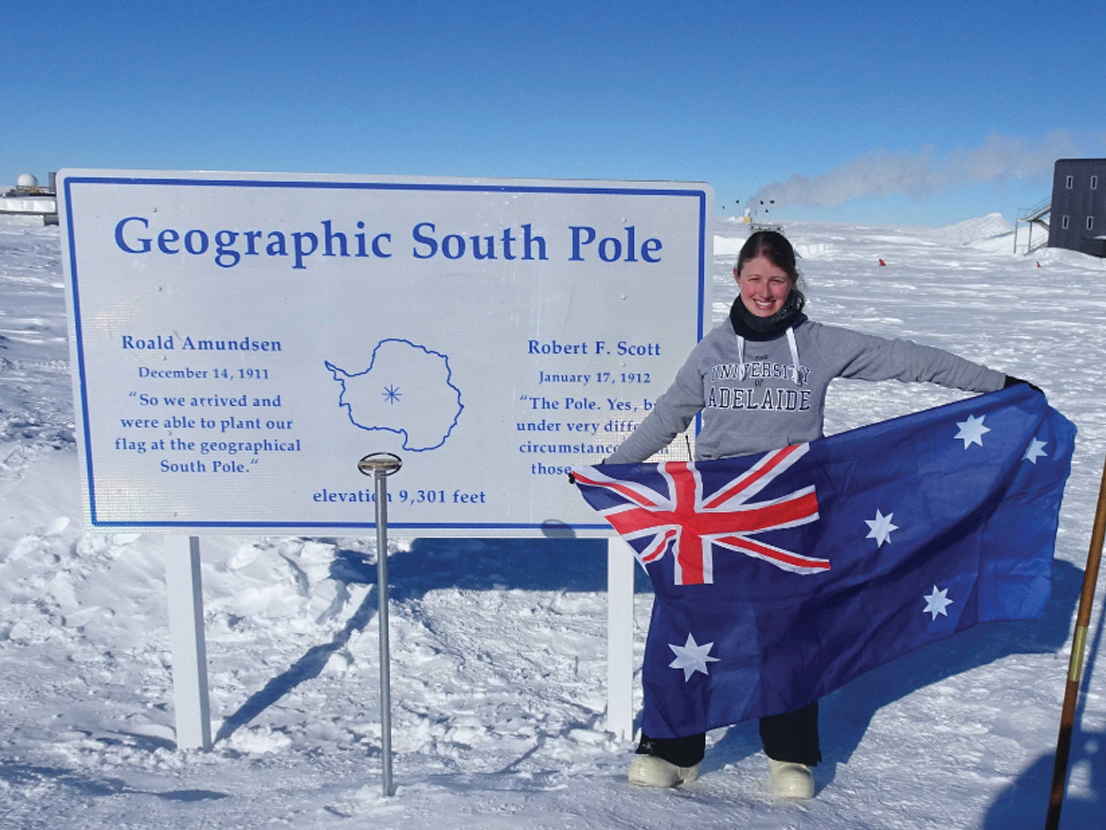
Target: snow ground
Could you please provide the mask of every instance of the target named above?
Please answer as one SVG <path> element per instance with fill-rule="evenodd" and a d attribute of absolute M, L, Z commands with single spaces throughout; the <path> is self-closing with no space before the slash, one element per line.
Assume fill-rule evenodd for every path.
<path fill-rule="evenodd" d="M 1052 602 L 1041 622 L 986 625 L 912 654 L 845 687 L 823 700 L 824 763 L 817 768 L 818 797 L 803 805 L 777 802 L 768 794 L 755 723 L 713 732 L 701 780 L 677 791 L 641 791 L 624 782 L 632 747 L 604 732 L 605 545 L 591 540 L 394 540 L 391 561 L 395 798 L 381 797 L 377 681 L 375 543 L 361 538 L 218 537 L 204 540 L 203 577 L 215 747 L 210 753 L 175 751 L 164 575 L 156 536 L 88 534 L 81 528 L 58 229 L 0 224 L 0 705 L 0 826 L 16 828 L 411 828 L 786 828 L 1036 828 L 1043 825 L 1074 616 L 1106 447 L 1100 368 L 1106 363 L 1106 263 L 1066 251 L 1013 256 L 1009 227 L 987 217 L 944 229 L 795 223 L 785 229 L 802 254 L 811 315 L 821 320 L 940 346 L 1038 384 L 1081 429 L 1058 540 Z M 1091 629 L 1063 826 L 1069 828 L 1106 827 L 1106 680 L 1096 663 L 1103 636 L 1101 591 Z M 924 387 L 839 381 L 831 391 L 827 429 L 834 432 L 952 400 L 958 393 Z M 746 229 L 734 221 L 717 222 L 714 317 L 721 319 L 735 294 L 729 271 Z M 649 595 L 642 581 L 636 610 L 642 634 L 648 621 Z"/>

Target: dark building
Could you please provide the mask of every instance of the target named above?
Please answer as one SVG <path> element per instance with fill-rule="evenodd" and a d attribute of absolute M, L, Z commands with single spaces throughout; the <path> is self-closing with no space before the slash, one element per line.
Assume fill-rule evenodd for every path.
<path fill-rule="evenodd" d="M 1048 246 L 1070 249 L 1100 257 L 1106 257 L 1106 159 L 1062 159 L 1055 162 Z"/>

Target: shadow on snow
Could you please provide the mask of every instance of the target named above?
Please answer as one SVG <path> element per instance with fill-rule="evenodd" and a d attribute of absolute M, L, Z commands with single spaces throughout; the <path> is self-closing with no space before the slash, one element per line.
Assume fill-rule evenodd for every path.
<path fill-rule="evenodd" d="M 879 708 L 933 684 L 1010 655 L 1060 652 L 1070 636 L 1076 603 L 1082 586 L 1083 572 L 1070 563 L 1054 560 L 1052 591 L 1044 614 L 1040 620 L 985 623 L 942 641 L 932 643 L 865 674 L 823 698 L 819 706 L 823 761 L 816 776 L 820 787 L 835 779 L 837 765 L 849 762 Z M 1043 827 L 1055 753 L 1049 752 L 1032 765 L 996 799 L 983 826 L 989 830 L 1013 830 Z M 1077 713 L 1070 768 L 1078 764 L 1091 765 L 1090 786 L 1092 795 L 1075 798 L 1065 806 L 1063 827 L 1106 826 L 1100 797 L 1106 792 L 1106 765 L 1099 750 L 1105 736 L 1080 732 L 1081 712 Z M 761 746 L 756 720 L 730 727 L 708 753 L 704 763 L 704 773 L 760 752 Z M 1093 672 L 1093 656 L 1101 639 L 1103 615 L 1083 679 L 1085 689 Z M 1056 687 L 1062 691 L 1066 678 L 1066 664 L 1058 664 Z M 1098 823 L 1084 823 L 1075 816 L 1097 815 Z M 903 764 L 924 764 L 925 758 L 903 758 Z M 1061 712 L 1058 705 L 1055 712 L 1057 729 Z"/>
<path fill-rule="evenodd" d="M 421 597 L 430 590 L 451 587 L 467 590 L 517 589 L 596 593 L 606 590 L 606 540 L 546 539 L 415 539 L 409 551 L 389 555 L 389 597 L 394 604 Z M 269 682 L 222 722 L 214 741 L 224 741 L 301 683 L 319 676 L 333 653 L 346 646 L 353 633 L 363 630 L 377 612 L 377 591 L 371 591 L 331 641 L 311 648 L 297 662 Z M 376 585 L 376 565 L 359 552 L 338 548 L 328 576 L 345 585 Z M 638 569 L 634 587 L 637 592 L 648 592 L 648 578 Z"/>
<path fill-rule="evenodd" d="M 223 799 L 228 793 L 205 790 L 179 790 L 160 792 L 136 788 L 117 778 L 93 778 L 76 771 L 60 767 L 49 767 L 0 761 L 0 779 L 22 790 L 28 790 L 46 781 L 73 789 L 82 796 L 95 797 L 113 796 L 123 794 L 144 794 L 171 801 L 192 802 Z"/>
<path fill-rule="evenodd" d="M 1106 732 L 1085 732 L 1080 729 L 1087 698 L 1085 692 L 1094 671 L 1106 627 L 1106 613 L 1100 612 L 1093 639 L 1088 645 L 1081 692 L 1075 714 L 1068 768 L 1067 787 L 1060 814 L 1060 828 L 1079 828 L 1106 827 L 1106 751 Z M 981 826 L 983 830 L 1033 830 L 1044 825 L 1050 796 L 1055 758 L 1055 751 L 1044 754 L 999 794 Z M 1076 571 L 1080 584 L 1072 589 L 1077 593 L 1081 587 L 1082 572 Z M 1057 679 L 1058 688 L 1063 680 Z"/>
<path fill-rule="evenodd" d="M 818 776 L 821 785 L 834 779 L 837 765 L 849 761 L 879 708 L 929 685 L 1014 654 L 1058 653 L 1068 640 L 1083 575 L 1072 563 L 1054 561 L 1052 594 L 1041 620 L 984 624 L 908 654 L 866 674 L 824 698 L 821 705 L 823 760 Z M 398 604 L 447 586 L 467 590 L 510 590 L 601 592 L 606 590 L 606 544 L 605 540 L 544 539 L 416 539 L 409 551 L 389 556 L 389 588 L 391 601 Z M 333 653 L 346 645 L 353 633 L 364 629 L 377 612 L 377 591 L 370 591 L 331 642 L 313 647 L 223 721 L 215 740 L 223 741 L 293 689 L 320 674 Z M 1106 791 L 1106 734 L 1080 732 L 1081 708 L 1077 715 L 1070 768 L 1081 767 L 1082 790 L 1065 801 L 1062 827 L 1102 826 L 1106 809 L 1100 798 Z M 1009 830 L 1041 826 L 1047 806 L 1053 760 L 1052 752 L 1042 756 L 999 796 L 986 816 L 984 830 Z M 703 770 L 717 769 L 761 751 L 756 722 L 730 727 L 708 753 Z M 376 565 L 359 552 L 338 548 L 329 576 L 346 585 L 375 585 Z M 1094 661 L 1103 633 L 1104 614 L 1100 619 L 1084 675 L 1085 687 L 1093 673 Z M 651 592 L 647 575 L 635 568 L 635 593 Z M 1057 688 L 1063 687 L 1064 676 L 1058 673 Z"/>

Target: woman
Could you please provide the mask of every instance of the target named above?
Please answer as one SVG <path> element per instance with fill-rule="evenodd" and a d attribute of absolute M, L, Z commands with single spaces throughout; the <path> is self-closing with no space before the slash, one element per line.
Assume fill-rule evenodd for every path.
<path fill-rule="evenodd" d="M 829 382 L 836 377 L 872 380 L 926 381 L 970 392 L 992 392 L 1021 381 L 940 350 L 903 340 L 889 340 L 813 322 L 802 313 L 804 302 L 792 245 L 779 232 L 763 231 L 752 234 L 740 251 L 734 274 L 740 292 L 726 321 L 709 333 L 693 350 L 668 391 L 659 397 L 651 413 L 605 463 L 639 463 L 667 445 L 702 411 L 703 425 L 695 446 L 698 460 L 765 452 L 822 438 L 824 402 Z M 760 719 L 760 734 L 771 772 L 773 794 L 789 798 L 810 798 L 815 790 L 811 768 L 820 761 L 817 700 L 796 711 Z M 669 739 L 654 739 L 643 734 L 628 775 L 632 784 L 669 787 L 695 780 L 705 748 L 705 734 Z"/>

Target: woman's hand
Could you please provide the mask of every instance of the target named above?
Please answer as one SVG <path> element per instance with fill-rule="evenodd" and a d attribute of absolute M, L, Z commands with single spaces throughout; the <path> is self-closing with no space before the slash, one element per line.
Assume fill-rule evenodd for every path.
<path fill-rule="evenodd" d="M 1007 374 L 1003 389 L 1019 384 L 1023 384 L 1027 385 L 1032 389 L 1037 392 L 1044 394 L 1042 389 L 1035 385 L 1025 380 Z"/>

